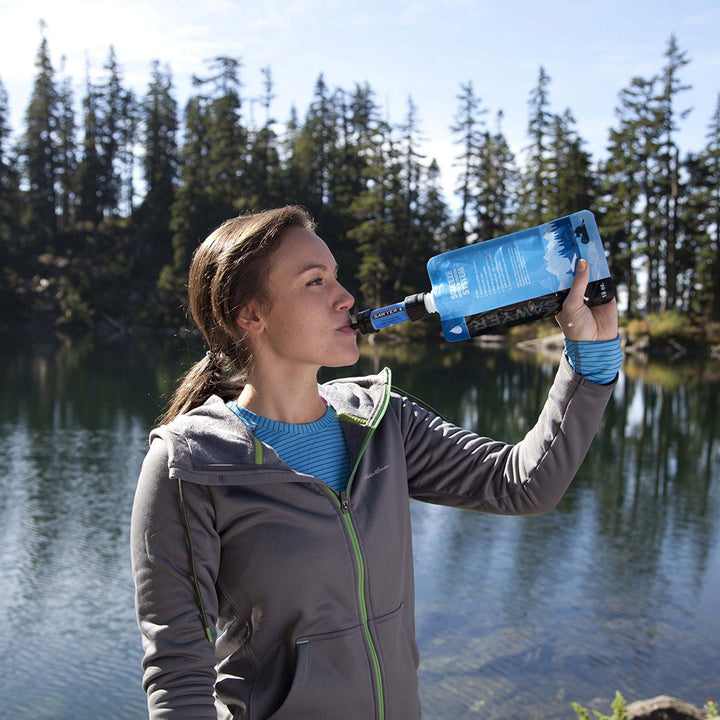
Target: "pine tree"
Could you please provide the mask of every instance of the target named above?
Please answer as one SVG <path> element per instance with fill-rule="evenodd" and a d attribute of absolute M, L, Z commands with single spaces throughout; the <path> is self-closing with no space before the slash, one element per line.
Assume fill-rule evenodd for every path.
<path fill-rule="evenodd" d="M 698 248 L 696 260 L 697 285 L 699 289 L 693 308 L 698 314 L 707 316 L 714 320 L 720 320 L 720 94 L 714 113 L 708 126 L 707 141 L 703 150 L 697 158 L 690 158 L 689 163 L 692 193 L 688 213 L 696 219 L 695 228 L 698 238 L 696 244 Z"/>
<path fill-rule="evenodd" d="M 503 114 L 500 110 L 497 115 L 497 128 L 495 132 L 485 131 L 483 135 L 475 170 L 476 175 L 474 183 L 477 187 L 472 203 L 475 220 L 474 232 L 478 239 L 485 240 L 494 238 L 511 232 L 513 227 L 519 177 L 514 156 L 510 149 L 501 127 Z"/>
<path fill-rule="evenodd" d="M 419 150 L 422 140 L 417 108 L 411 97 L 408 97 L 406 117 L 398 128 L 401 134 L 398 146 L 399 175 L 402 203 L 402 211 L 396 240 L 397 246 L 392 254 L 395 259 L 393 272 L 394 276 L 392 291 L 394 296 L 412 292 L 418 281 L 425 282 L 424 265 L 432 250 L 432 237 L 426 233 L 422 223 L 423 209 L 421 205 L 422 183 L 425 173 L 425 169 L 422 163 L 425 157 Z"/>
<path fill-rule="evenodd" d="M 77 199 L 77 172 L 78 168 L 76 128 L 73 93 L 71 77 L 64 75 L 60 86 L 58 98 L 58 156 L 57 160 L 58 182 L 58 202 L 60 210 L 60 230 L 66 232 L 72 227 L 76 219 Z M 64 57 L 62 66 L 64 70 Z"/>
<path fill-rule="evenodd" d="M 372 178 L 369 168 L 372 164 L 377 145 L 383 141 L 390 131 L 387 123 L 381 119 L 381 109 L 376 100 L 374 91 L 367 83 L 355 87 L 352 92 L 336 91 L 337 129 L 335 171 L 333 175 L 333 200 L 342 214 L 350 206 L 355 198 L 366 189 Z"/>
<path fill-rule="evenodd" d="M 387 297 L 392 273 L 387 247 L 396 228 L 384 224 L 388 219 L 387 207 L 393 190 L 387 167 L 387 157 L 392 153 L 391 128 L 381 117 L 381 112 L 373 90 L 368 84 L 357 85 L 350 93 L 339 89 L 333 93 L 333 114 L 335 118 L 334 147 L 327 157 L 333 168 L 332 194 L 328 199 L 332 203 L 325 211 L 321 229 L 333 239 L 332 249 L 343 272 L 343 282 L 355 297 L 358 306 L 378 302 L 379 297 Z"/>
<path fill-rule="evenodd" d="M 682 84 L 679 77 L 680 71 L 690 62 L 685 53 L 680 51 L 674 34 L 669 41 L 665 56 L 667 60 L 660 77 L 661 89 L 659 100 L 659 109 L 661 129 L 661 142 L 658 153 L 659 168 L 658 181 L 660 186 L 662 219 L 661 223 L 665 281 L 664 296 L 664 308 L 669 309 L 675 307 L 678 299 L 678 276 L 689 269 L 681 264 L 679 255 L 682 231 L 680 213 L 681 187 L 679 149 L 675 140 L 678 127 L 678 113 L 675 106 L 678 94 L 691 88 L 691 86 Z M 683 119 L 689 114 L 690 110 L 679 112 L 679 119 Z"/>
<path fill-rule="evenodd" d="M 290 110 L 289 117 L 284 126 L 284 132 L 280 139 L 280 147 L 282 178 L 282 189 L 284 201 L 291 204 L 300 202 L 299 191 L 302 181 L 302 171 L 300 158 L 294 153 L 301 133 L 300 121 L 298 115 L 297 108 L 293 105 Z"/>
<path fill-rule="evenodd" d="M 528 102 L 529 111 L 528 132 L 531 141 L 526 150 L 526 159 L 525 168 L 522 174 L 522 188 L 519 211 L 519 222 L 524 226 L 535 226 L 552 218 L 552 207 L 553 182 L 550 159 L 550 145 L 553 127 L 553 116 L 550 111 L 549 90 L 551 79 L 542 65 L 539 70 L 537 85 L 531 92 Z"/>
<path fill-rule="evenodd" d="M 297 201 L 307 207 L 321 225 L 324 225 L 324 218 L 333 202 L 334 172 L 337 165 L 338 130 L 339 124 L 338 93 L 331 93 L 321 74 L 315 84 L 313 97 L 303 124 L 293 148 L 293 165 L 299 173 L 300 186 L 296 190 Z"/>
<path fill-rule="evenodd" d="M 134 150 L 137 126 L 137 108 L 132 91 L 123 87 L 121 70 L 112 45 L 104 68 L 106 75 L 102 81 L 92 82 L 89 67 L 86 78 L 86 89 L 83 101 L 83 138 L 79 174 L 79 217 L 96 229 L 103 219 L 131 215 L 134 203 Z"/>
<path fill-rule="evenodd" d="M 108 73 L 105 82 L 98 86 L 99 141 L 99 154 L 101 163 L 100 190 L 99 197 L 101 213 L 105 218 L 119 214 L 121 187 L 121 178 L 119 169 L 122 138 L 120 126 L 123 109 L 123 93 L 119 67 L 114 49 L 111 45 L 104 69 Z"/>
<path fill-rule="evenodd" d="M 602 228 L 603 243 L 608 256 L 608 261 L 614 282 L 618 288 L 624 288 L 626 295 L 626 315 L 631 318 L 636 315 L 639 303 L 639 292 L 637 284 L 637 275 L 633 267 L 634 249 L 634 227 L 637 216 L 637 205 L 640 193 L 636 179 L 636 169 L 627 163 L 628 154 L 633 141 L 630 135 L 620 130 L 611 129 L 608 148 L 609 156 L 599 167 L 599 173 L 602 178 L 600 193 L 598 222 Z"/>
<path fill-rule="evenodd" d="M 689 152 L 680 164 L 678 176 L 683 179 L 678 196 L 678 218 L 679 242 L 676 251 L 677 284 L 676 307 L 694 316 L 711 314 L 709 298 L 711 290 L 703 286 L 705 279 L 702 257 L 709 240 L 703 226 L 704 207 L 698 205 L 706 179 L 706 173 L 704 153 L 694 154 Z"/>
<path fill-rule="evenodd" d="M 179 169 L 178 128 L 179 124 L 177 103 L 173 95 L 173 79 L 169 68 L 162 69 L 156 60 L 152 65 L 150 84 L 141 104 L 142 114 L 142 167 L 145 186 L 144 198 L 136 214 L 137 236 L 137 248 L 135 254 L 135 273 L 143 277 L 156 278 L 161 267 L 172 259 L 171 233 L 170 229 L 172 208 Z"/>
<path fill-rule="evenodd" d="M 279 148 L 279 139 L 275 128 L 276 122 L 271 113 L 272 102 L 275 98 L 271 70 L 269 66 L 261 70 L 263 77 L 263 92 L 258 100 L 264 113 L 264 118 L 261 126 L 251 128 L 249 142 L 248 161 L 246 170 L 245 195 L 242 204 L 249 209 L 272 207 L 282 204 L 284 197 Z"/>
<path fill-rule="evenodd" d="M 181 174 L 172 208 L 171 219 L 173 258 L 162 270 L 158 282 L 158 289 L 169 297 L 168 302 L 183 301 L 185 293 L 185 284 L 190 258 L 196 247 L 213 228 L 237 213 L 246 191 L 247 130 L 241 123 L 241 85 L 239 77 L 240 59 L 219 56 L 209 64 L 214 73 L 207 78 L 193 77 L 194 93 L 187 102 L 185 113 L 185 129 L 181 155 Z"/>
<path fill-rule="evenodd" d="M 630 126 L 636 138 L 630 148 L 630 160 L 637 166 L 640 191 L 638 213 L 640 230 L 636 232 L 639 242 L 637 248 L 641 256 L 645 258 L 645 274 L 646 278 L 645 313 L 657 313 L 661 310 L 662 266 L 662 247 L 658 239 L 662 236 L 659 186 L 657 181 L 658 173 L 658 155 L 661 138 L 661 129 L 659 109 L 657 105 L 656 87 L 657 79 L 644 80 L 636 77 L 631 83 L 630 89 L 625 95 L 627 108 L 634 113 Z"/>
<path fill-rule="evenodd" d="M 158 282 L 158 289 L 178 301 L 184 297 L 186 275 L 192 253 L 202 239 L 213 226 L 212 213 L 208 194 L 209 170 L 206 160 L 209 152 L 207 137 L 209 118 L 206 107 L 209 98 L 195 94 L 187 102 L 184 114 L 184 137 L 181 153 L 181 176 L 171 209 L 171 225 L 173 256 L 171 261 L 163 267 Z"/>
<path fill-rule="evenodd" d="M 17 257 L 20 246 L 18 237 L 19 233 L 18 213 L 19 201 L 19 179 L 10 147 L 12 136 L 12 131 L 9 120 L 10 112 L 7 90 L 0 79 L 0 269 L 0 294 L 5 290 L 6 274 L 11 256 Z"/>
<path fill-rule="evenodd" d="M 26 202 L 23 226 L 27 228 L 27 236 L 30 246 L 38 251 L 50 249 L 55 242 L 58 230 L 56 185 L 58 173 L 57 161 L 60 143 L 58 131 L 59 123 L 59 94 L 55 83 L 54 72 L 49 53 L 47 40 L 43 36 L 36 58 L 37 73 L 25 117 L 26 129 L 21 141 L 20 154 L 24 178 Z"/>
<path fill-rule="evenodd" d="M 237 58 L 221 56 L 214 59 L 210 64 L 212 75 L 198 82 L 198 87 L 206 93 L 207 101 L 204 110 L 207 115 L 207 157 L 208 201 L 213 210 L 210 220 L 213 226 L 238 213 L 241 198 L 247 195 L 248 132 L 242 121 L 242 84 L 240 78 L 241 61 Z"/>
<path fill-rule="evenodd" d="M 451 221 L 450 212 L 441 187 L 441 172 L 437 159 L 432 159 L 426 170 L 422 191 L 421 205 L 422 209 L 422 222 L 431 243 L 427 259 L 433 255 L 450 249 Z M 423 281 L 427 284 L 427 278 L 425 268 L 426 263 L 422 263 L 424 272 Z"/>
<path fill-rule="evenodd" d="M 98 226 L 102 218 L 102 186 L 104 178 L 103 167 L 103 162 L 100 151 L 101 126 L 102 120 L 99 114 L 98 105 L 99 90 L 91 83 L 89 73 L 86 77 L 86 86 L 85 95 L 82 102 L 83 115 L 81 156 L 78 169 L 78 219 L 94 228 Z"/>
<path fill-rule="evenodd" d="M 377 307 L 389 301 L 394 283 L 393 269 L 395 262 L 394 254 L 397 250 L 403 214 L 404 204 L 400 183 L 400 163 L 398 150 L 388 125 L 382 124 L 382 133 L 368 150 L 368 170 L 369 180 L 365 188 L 354 201 L 351 208 L 357 222 L 347 234 L 349 240 L 357 244 L 359 258 L 356 275 L 363 305 Z"/>
<path fill-rule="evenodd" d="M 389 125 L 381 118 L 381 111 L 371 87 L 367 83 L 357 85 L 350 93 L 339 89 L 335 91 L 336 129 L 336 140 L 333 155 L 333 175 L 331 204 L 324 209 L 322 220 L 322 231 L 333 239 L 333 251 L 340 266 L 344 268 L 343 281 L 348 290 L 358 297 L 360 293 L 357 271 L 362 261 L 360 248 L 349 234 L 357 225 L 365 220 L 363 212 L 358 209 L 368 193 L 372 197 L 374 183 L 378 177 L 382 177 L 384 169 L 376 164 L 382 156 L 381 146 L 390 133 Z"/>
<path fill-rule="evenodd" d="M 568 108 L 564 113 L 553 117 L 548 162 L 550 177 L 550 193 L 552 198 L 548 210 L 551 217 L 560 217 L 594 206 L 596 192 L 591 155 L 583 148 L 584 142 L 575 129 L 576 121 Z"/>
<path fill-rule="evenodd" d="M 477 164 L 485 136 L 483 116 L 488 112 L 482 107 L 481 100 L 475 94 L 472 81 L 460 85 L 461 91 L 457 98 L 460 104 L 454 119 L 455 123 L 449 128 L 457 138 L 454 142 L 461 147 L 462 151 L 455 159 L 455 165 L 461 167 L 455 192 L 460 199 L 460 209 L 455 236 L 450 243 L 454 246 L 460 247 L 475 239 L 474 232 L 478 224 L 476 218 L 472 216 L 472 209 L 477 192 Z"/>
<path fill-rule="evenodd" d="M 610 131 L 609 156 L 603 167 L 606 180 L 603 189 L 602 211 L 605 243 L 610 257 L 611 270 L 618 285 L 625 284 L 628 294 L 628 310 L 631 315 L 640 305 L 635 277 L 637 269 L 632 262 L 635 256 L 644 263 L 646 283 L 644 305 L 645 312 L 657 312 L 660 307 L 660 251 L 657 240 L 660 233 L 659 222 L 659 201 L 657 189 L 657 160 L 661 134 L 655 78 L 647 79 L 634 76 L 629 86 L 620 92 L 617 112 L 619 127 Z"/>

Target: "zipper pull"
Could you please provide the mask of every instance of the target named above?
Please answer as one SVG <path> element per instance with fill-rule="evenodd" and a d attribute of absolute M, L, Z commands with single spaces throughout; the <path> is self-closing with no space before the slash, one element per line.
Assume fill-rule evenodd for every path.
<path fill-rule="evenodd" d="M 340 498 L 341 506 L 343 514 L 348 514 L 350 511 L 349 507 L 349 503 L 346 490 L 341 490 L 340 494 Z"/>

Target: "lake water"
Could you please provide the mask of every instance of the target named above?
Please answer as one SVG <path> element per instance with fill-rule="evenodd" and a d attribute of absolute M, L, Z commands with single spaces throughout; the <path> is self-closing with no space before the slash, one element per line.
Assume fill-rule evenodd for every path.
<path fill-rule="evenodd" d="M 629 701 L 668 693 L 702 706 L 707 696 L 720 696 L 720 367 L 677 362 L 670 365 L 626 365 L 593 447 L 571 489 L 554 512 L 538 518 L 502 518 L 413 503 L 417 591 L 417 632 L 421 655 L 421 685 L 424 716 L 430 720 L 575 719 L 572 700 L 608 714 L 616 689 Z M 87 341 L 44 347 L 16 347 L 6 338 L 0 353 L 0 715 L 17 720 L 127 720 L 146 716 L 129 559 L 129 519 L 135 483 L 151 427 L 178 372 L 200 353 L 198 348 L 179 338 L 152 338 L 100 346 Z M 554 374 L 556 360 L 471 346 L 369 348 L 360 363 L 360 373 L 390 364 L 397 384 L 426 401 L 447 418 L 498 439 L 517 441 L 536 418 Z"/>

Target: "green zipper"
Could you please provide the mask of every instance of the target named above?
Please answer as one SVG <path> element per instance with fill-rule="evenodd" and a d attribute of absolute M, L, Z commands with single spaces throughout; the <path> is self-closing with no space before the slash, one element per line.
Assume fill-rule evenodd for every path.
<path fill-rule="evenodd" d="M 331 489 L 323 483 L 327 493 L 339 507 L 350 537 L 358 572 L 358 594 L 363 628 L 372 658 L 378 695 L 379 720 L 385 720 L 384 690 L 380 663 L 376 648 L 369 627 L 367 605 L 365 597 L 365 566 L 358 537 L 350 513 L 348 493 L 362 457 L 366 450 L 372 436 L 388 407 L 391 388 L 390 373 L 387 369 L 388 379 L 382 404 L 368 426 L 368 430 L 348 479 L 347 490 L 341 492 L 340 497 Z M 184 523 L 189 544 L 192 577 L 203 626 L 208 642 L 212 643 L 213 639 L 202 598 L 194 558 L 194 551 L 188 516 L 183 493 L 182 479 L 178 479 L 178 487 Z M 262 464 L 263 456 L 262 445 L 256 438 L 255 443 L 255 464 Z M 356 416 L 340 416 L 358 425 L 362 419 Z"/>
<path fill-rule="evenodd" d="M 376 647 L 369 628 L 367 604 L 365 594 L 365 565 L 358 537 L 350 512 L 348 493 L 362 457 L 374 432 L 387 409 L 390 393 L 390 383 L 388 378 L 387 388 L 381 406 L 369 425 L 367 433 L 349 476 L 346 490 L 341 491 L 339 498 L 331 489 L 327 488 L 329 495 L 340 505 L 341 513 L 349 534 L 355 557 L 358 574 L 358 593 L 363 629 L 371 653 L 378 695 L 378 714 L 379 720 L 384 720 L 385 716 L 384 690 L 380 663 Z"/>
<path fill-rule="evenodd" d="M 344 490 L 341 494 L 341 502 L 342 516 L 349 533 L 355 556 L 358 573 L 358 594 L 360 602 L 361 617 L 364 633 L 371 653 L 378 692 L 378 712 L 379 720 L 384 720 L 385 715 L 384 704 L 384 690 L 380 663 L 374 641 L 370 632 L 367 607 L 365 596 L 365 566 L 357 534 L 351 517 L 346 493 Z"/>

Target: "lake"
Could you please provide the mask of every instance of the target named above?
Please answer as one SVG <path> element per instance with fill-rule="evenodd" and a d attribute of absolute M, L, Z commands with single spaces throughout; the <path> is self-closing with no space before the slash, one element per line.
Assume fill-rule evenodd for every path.
<path fill-rule="evenodd" d="M 702 707 L 706 697 L 720 695 L 720 365 L 680 360 L 664 365 L 627 362 L 590 453 L 571 488 L 553 513 L 532 519 L 495 517 L 412 502 L 417 592 L 417 633 L 421 656 L 421 688 L 424 716 L 431 720 L 575 719 L 571 701 L 608 714 L 616 689 L 629 701 L 669 693 Z M 17 346 L 7 337 L 0 348 L 0 689 L 4 717 L 39 720 L 122 720 L 146 717 L 129 560 L 129 518 L 136 479 L 147 445 L 147 435 L 180 371 L 201 354 L 196 342 L 181 338 L 134 338 L 102 346 L 90 340 Z M 538 415 L 558 360 L 473 345 L 445 345 L 366 347 L 355 375 L 391 365 L 397 386 L 423 399 L 448 419 L 497 439 L 518 441 Z"/>

